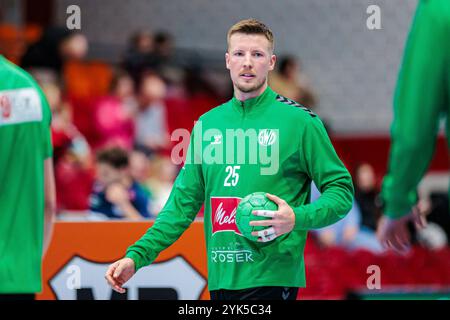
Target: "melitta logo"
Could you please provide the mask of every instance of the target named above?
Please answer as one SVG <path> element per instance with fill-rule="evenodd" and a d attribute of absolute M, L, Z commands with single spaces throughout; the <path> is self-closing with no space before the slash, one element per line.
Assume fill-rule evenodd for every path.
<path fill-rule="evenodd" d="M 214 234 L 217 232 L 234 232 L 241 235 L 236 225 L 236 210 L 241 198 L 233 197 L 211 197 L 212 227 L 212 233 Z"/>
<path fill-rule="evenodd" d="M 218 209 L 217 207 L 215 218 L 215 222 L 219 224 L 220 225 L 229 224 L 227 225 L 232 225 L 236 222 L 235 221 L 236 208 L 234 208 L 230 215 L 227 215 L 227 214 L 223 208 L 223 203 L 224 202 L 220 203 Z"/>
<path fill-rule="evenodd" d="M 0 113 L 4 119 L 8 119 L 11 115 L 11 105 L 9 100 L 8 97 L 4 96 L 1 96 L 0 99 Z"/>
<path fill-rule="evenodd" d="M 270 129 L 263 129 L 262 131 L 261 129 L 258 137 L 258 141 L 260 145 L 264 146 L 268 146 L 273 144 L 276 140 L 276 134 L 274 130 Z"/>

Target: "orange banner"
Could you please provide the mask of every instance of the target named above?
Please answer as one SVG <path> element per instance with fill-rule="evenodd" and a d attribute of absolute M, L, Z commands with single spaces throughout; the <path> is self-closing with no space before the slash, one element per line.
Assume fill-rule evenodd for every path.
<path fill-rule="evenodd" d="M 43 263 L 43 292 L 36 297 L 40 300 L 45 299 L 83 300 L 88 299 L 102 300 L 117 299 L 209 299 L 209 293 L 207 289 L 207 271 L 206 252 L 202 221 L 195 221 L 185 233 L 170 247 L 162 252 L 154 263 L 139 270 L 125 286 L 127 293 L 122 295 L 114 292 L 106 283 L 104 276 L 109 264 L 123 257 L 127 247 L 140 238 L 154 222 L 56 222 L 51 244 Z"/>

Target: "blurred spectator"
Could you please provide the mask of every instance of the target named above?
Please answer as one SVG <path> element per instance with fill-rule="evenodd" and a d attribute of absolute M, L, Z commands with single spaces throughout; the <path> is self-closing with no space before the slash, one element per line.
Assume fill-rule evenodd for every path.
<path fill-rule="evenodd" d="M 150 169 L 151 173 L 150 177 L 147 181 L 147 185 L 149 188 L 153 196 L 152 209 L 156 214 L 160 212 L 164 205 L 167 201 L 171 192 L 174 181 L 178 173 L 178 169 L 176 165 L 172 162 L 170 157 L 164 156 L 155 156 L 155 158 L 151 161 L 151 165 Z"/>
<path fill-rule="evenodd" d="M 449 214 L 450 210 L 448 194 L 441 191 L 434 191 L 429 195 L 430 207 L 430 212 L 427 218 L 428 221 L 436 223 L 442 227 L 446 233 L 447 240 L 450 236 L 450 216 Z"/>
<path fill-rule="evenodd" d="M 376 253 L 383 253 L 383 248 L 377 239 L 374 231 L 365 228 L 361 226 L 361 213 L 357 203 L 353 202 L 352 210 L 341 220 L 334 224 L 324 228 L 318 229 L 314 231 L 317 235 L 317 237 L 321 245 L 325 247 L 334 246 L 342 246 L 350 250 L 359 249 L 364 249 Z M 314 183 L 312 183 L 311 192 L 311 203 L 320 197 L 320 193 Z"/>
<path fill-rule="evenodd" d="M 52 70 L 59 77 L 63 71 L 64 63 L 69 60 L 81 60 L 86 56 L 88 49 L 88 43 L 86 37 L 81 33 L 73 31 L 60 27 L 48 27 L 43 33 L 41 38 L 27 49 L 21 61 L 21 66 L 26 69 L 31 69 L 36 68 Z"/>
<path fill-rule="evenodd" d="M 82 135 L 72 123 L 72 117 L 70 105 L 62 99 L 62 95 L 60 87 L 53 83 L 42 83 L 41 86 L 50 106 L 52 113 L 52 135 L 54 147 L 54 160 L 57 162 L 70 150 L 82 164 L 86 166 L 89 164 L 90 156 L 90 149 L 86 141 Z"/>
<path fill-rule="evenodd" d="M 424 197 L 419 195 L 417 206 L 418 209 L 422 215 L 427 217 L 428 222 L 427 225 L 423 228 L 415 230 L 411 223 L 410 224 L 411 233 L 417 242 L 422 246 L 428 249 L 433 250 L 439 250 L 444 248 L 448 245 L 448 240 L 445 228 L 449 220 L 445 221 L 439 219 L 439 215 L 436 211 L 438 203 L 433 203 L 433 198 Z M 446 218 L 448 218 L 448 210 L 444 213 Z"/>
<path fill-rule="evenodd" d="M 94 107 L 93 121 L 94 125 L 95 137 L 93 144 L 94 149 L 103 148 L 109 146 L 118 146 L 130 150 L 132 149 L 135 132 L 135 114 L 137 111 L 137 102 L 134 93 L 134 84 L 130 76 L 122 70 L 117 70 L 111 83 L 110 90 L 110 94 L 98 100 Z"/>
<path fill-rule="evenodd" d="M 123 62 L 123 66 L 126 71 L 131 75 L 136 84 L 140 79 L 142 73 L 146 70 L 155 70 L 157 63 L 157 59 L 154 50 L 154 37 L 150 32 L 146 31 L 138 31 L 132 36 L 128 50 L 125 55 Z"/>
<path fill-rule="evenodd" d="M 140 81 L 145 73 L 152 72 L 156 72 L 169 86 L 171 90 L 173 85 L 178 92 L 177 84 L 181 84 L 184 77 L 182 57 L 175 55 L 173 36 L 167 32 L 161 31 L 154 35 L 147 31 L 138 31 L 131 39 L 129 48 L 126 53 L 122 63 L 124 69 L 128 71 L 137 85 L 139 85 Z"/>
<path fill-rule="evenodd" d="M 361 211 L 362 218 L 361 225 L 369 229 L 375 231 L 377 227 L 377 223 L 381 213 L 381 204 L 379 198 L 379 189 L 377 188 L 375 172 L 372 166 L 368 163 L 363 163 L 356 166 L 354 175 L 355 199 L 359 206 Z"/>
<path fill-rule="evenodd" d="M 142 145 L 153 151 L 163 151 L 169 147 L 169 141 L 170 143 L 167 121 L 167 113 L 165 101 L 166 95 L 166 86 L 163 80 L 155 73 L 145 73 L 142 78 L 140 86 L 139 99 L 139 111 L 137 116 L 136 129 L 136 142 L 138 145 Z"/>
<path fill-rule="evenodd" d="M 187 66 L 187 62 L 190 66 L 191 65 L 189 62 L 184 60 L 185 56 L 179 55 L 175 48 L 175 44 L 174 37 L 169 33 L 164 31 L 160 31 L 155 34 L 155 52 L 156 62 L 154 70 L 168 83 L 170 88 L 172 84 L 181 82 L 184 77 L 184 72 L 183 68 Z"/>
<path fill-rule="evenodd" d="M 442 227 L 437 224 L 433 222 L 428 222 L 426 227 L 417 231 L 417 239 L 420 244 L 424 247 L 431 250 L 440 250 L 446 247 L 448 243 L 447 235 L 446 234 Z"/>
<path fill-rule="evenodd" d="M 148 186 L 148 179 L 150 178 L 151 170 L 151 165 L 150 158 L 152 154 L 150 150 L 144 147 L 140 146 L 135 146 L 133 150 L 130 155 L 130 173 L 132 177 L 146 192 L 149 198 L 152 199 L 153 197 L 150 189 Z"/>
<path fill-rule="evenodd" d="M 96 168 L 97 180 L 94 185 L 90 200 L 90 208 L 92 212 L 103 214 L 110 218 L 138 220 L 142 218 L 147 218 L 152 217 L 149 210 L 150 202 L 146 193 L 130 175 L 129 164 L 129 158 L 126 150 L 115 147 L 113 148 L 105 149 L 98 152 L 96 160 Z"/>
<path fill-rule="evenodd" d="M 281 95 L 298 102 L 311 109 L 315 107 L 317 103 L 317 99 L 310 85 L 308 78 L 302 73 L 300 60 L 293 56 L 285 56 L 280 59 L 278 63 L 278 71 L 270 73 L 269 79 L 271 88 Z"/>
<path fill-rule="evenodd" d="M 189 129 L 193 126 L 193 121 L 197 121 L 200 116 L 208 111 L 214 107 L 220 104 L 219 100 L 220 100 L 219 96 L 212 84 L 205 80 L 202 70 L 194 68 L 186 69 L 185 83 L 187 98 L 189 102 L 189 112 L 191 115 L 191 121 L 190 126 L 186 128 Z"/>
<path fill-rule="evenodd" d="M 58 211 L 65 210 L 86 210 L 88 207 L 88 200 L 93 180 L 91 152 L 90 148 L 86 140 L 73 124 L 69 105 L 62 100 L 60 87 L 53 83 L 43 83 L 41 86 L 50 106 L 52 113 L 52 123 L 51 127 L 54 152 L 55 179 L 57 190 L 57 203 Z"/>
<path fill-rule="evenodd" d="M 159 60 L 159 64 L 167 61 L 173 56 L 174 48 L 174 40 L 172 35 L 168 33 L 163 31 L 160 31 L 156 33 L 155 38 L 155 53 Z"/>
<path fill-rule="evenodd" d="M 167 107 L 168 111 L 167 116 L 169 132 L 172 132 L 179 128 L 183 128 L 189 130 L 193 128 L 194 122 L 198 120 L 200 116 L 221 103 L 219 96 L 215 89 L 204 77 L 202 70 L 197 68 L 186 68 L 183 83 L 183 93 L 176 97 L 172 96 L 166 100 Z"/>

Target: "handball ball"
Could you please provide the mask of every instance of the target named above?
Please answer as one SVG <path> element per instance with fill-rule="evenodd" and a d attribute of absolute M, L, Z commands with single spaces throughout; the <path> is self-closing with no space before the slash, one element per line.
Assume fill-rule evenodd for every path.
<path fill-rule="evenodd" d="M 250 226 L 250 221 L 272 219 L 267 217 L 255 216 L 251 211 L 258 210 L 271 210 L 275 211 L 279 208 L 275 203 L 266 197 L 265 192 L 256 192 L 246 196 L 246 197 L 241 200 L 237 208 L 236 215 L 236 223 L 237 227 L 242 234 L 244 236 L 250 240 L 257 241 L 259 237 L 252 236 L 251 233 L 255 231 L 260 231 L 269 227 L 265 226 Z"/>

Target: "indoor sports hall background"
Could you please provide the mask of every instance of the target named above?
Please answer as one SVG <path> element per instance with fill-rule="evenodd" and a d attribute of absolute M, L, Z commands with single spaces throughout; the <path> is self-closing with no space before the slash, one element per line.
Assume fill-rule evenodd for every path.
<path fill-rule="evenodd" d="M 447 151 L 443 124 L 433 162 L 418 191 L 430 222 L 427 228 L 414 234 L 414 248 L 406 257 L 382 250 L 376 242 L 374 228 L 380 213 L 379 192 L 388 157 L 393 95 L 407 36 L 418 0 L 255 0 L 251 1 L 157 0 L 102 1 L 98 0 L 0 0 L 0 53 L 15 63 L 26 67 L 43 88 L 53 112 L 52 132 L 58 203 L 58 220 L 50 249 L 44 261 L 44 289 L 38 299 L 208 299 L 206 263 L 202 212 L 181 239 L 159 256 L 156 263 L 141 270 L 129 284 L 127 295 L 114 294 L 103 279 L 106 266 L 122 256 L 127 247 L 150 226 L 167 198 L 180 166 L 172 162 L 170 133 L 179 128 L 191 129 L 194 121 L 203 113 L 229 99 L 232 89 L 224 61 L 227 29 L 235 22 L 250 16 L 264 21 L 274 32 L 278 68 L 270 75 L 270 83 L 275 90 L 309 107 L 323 119 L 337 152 L 353 176 L 360 216 L 356 225 L 348 222 L 349 228 L 365 234 L 364 241 L 357 237 L 341 242 L 331 233 L 339 231 L 310 232 L 305 252 L 307 288 L 300 290 L 298 299 L 377 299 L 450 298 L 450 220 L 447 188 L 449 184 Z M 90 212 L 97 167 L 95 154 L 110 145 L 120 146 L 130 158 L 130 176 L 145 188 L 149 203 L 149 217 L 137 220 L 113 219 Z M 76 31 L 69 59 L 60 59 L 57 47 Z M 375 282 L 378 270 L 381 276 L 379 285 Z"/>

